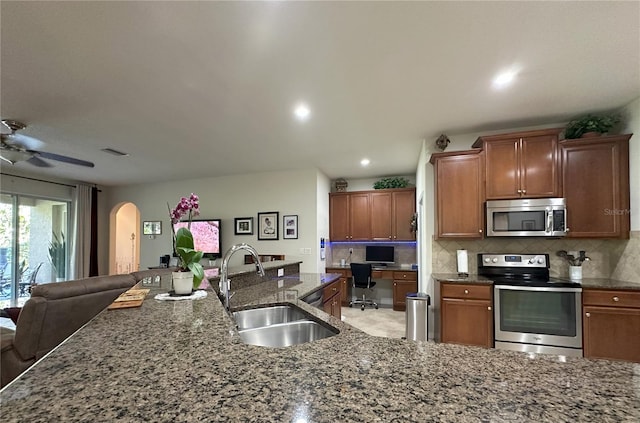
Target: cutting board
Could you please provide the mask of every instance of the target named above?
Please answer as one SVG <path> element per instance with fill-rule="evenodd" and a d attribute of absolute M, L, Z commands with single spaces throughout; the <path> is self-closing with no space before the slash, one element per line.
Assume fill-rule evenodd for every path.
<path fill-rule="evenodd" d="M 150 289 L 132 289 L 125 292 L 118 297 L 107 309 L 117 309 L 137 307 L 141 306 L 147 294 L 149 293 Z"/>

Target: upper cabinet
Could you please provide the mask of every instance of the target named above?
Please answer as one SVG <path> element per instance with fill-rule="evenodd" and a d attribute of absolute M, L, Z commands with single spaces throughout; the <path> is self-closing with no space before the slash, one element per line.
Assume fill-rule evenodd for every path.
<path fill-rule="evenodd" d="M 473 145 L 474 148 L 482 148 L 485 152 L 486 200 L 503 199 L 558 197 L 561 193 L 559 178 L 559 163 L 557 150 L 558 136 L 562 128 L 510 133 L 479 137 Z"/>
<path fill-rule="evenodd" d="M 415 187 L 405 189 L 396 189 L 330 193 L 330 237 L 332 241 L 415 241 L 415 236 L 411 229 L 411 220 L 415 210 Z"/>
<path fill-rule="evenodd" d="M 569 230 L 568 237 L 577 238 L 628 238 L 630 229 L 629 144 L 630 134 L 628 135 L 604 136 L 593 138 L 584 138 L 572 140 L 564 140 L 559 143 L 562 162 L 562 181 L 567 208 L 567 226 Z"/>
<path fill-rule="evenodd" d="M 483 221 L 484 185 L 483 150 L 469 150 L 446 153 L 436 153 L 431 156 L 430 163 L 434 164 L 435 180 L 436 208 L 436 239 L 451 238 L 458 238 L 473 239 L 482 238 L 484 225 Z"/>
<path fill-rule="evenodd" d="M 370 212 L 370 202 L 368 194 L 364 193 L 352 193 L 342 192 L 340 193 L 330 194 L 330 238 L 334 241 L 348 241 L 369 240 L 371 237 Z"/>

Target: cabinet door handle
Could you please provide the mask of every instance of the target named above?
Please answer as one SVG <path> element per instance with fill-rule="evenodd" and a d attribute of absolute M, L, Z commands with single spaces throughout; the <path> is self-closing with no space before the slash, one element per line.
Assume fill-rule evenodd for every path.
<path fill-rule="evenodd" d="M 517 193 L 522 193 L 522 191 L 523 190 L 519 189 L 518 188 Z"/>
<path fill-rule="evenodd" d="M 523 191 L 522 189 L 522 194 L 526 194 L 526 189 L 524 189 Z"/>
<path fill-rule="evenodd" d="M 493 309 L 491 308 L 493 307 L 489 306 L 486 308 L 490 311 Z"/>
<path fill-rule="evenodd" d="M 466 288 L 464 291 L 465 294 L 468 294 L 469 292 Z"/>
<path fill-rule="evenodd" d="M 480 228 L 478 232 L 481 233 L 484 231 L 481 229 Z"/>
<path fill-rule="evenodd" d="M 585 313 L 586 318 L 587 317 L 590 317 L 591 316 L 590 312 L 589 312 Z"/>
<path fill-rule="evenodd" d="M 614 302 L 618 302 L 619 301 L 619 297 L 615 296 L 612 298 Z"/>
<path fill-rule="evenodd" d="M 337 289 L 335 286 L 333 289 L 334 292 L 338 290 Z"/>

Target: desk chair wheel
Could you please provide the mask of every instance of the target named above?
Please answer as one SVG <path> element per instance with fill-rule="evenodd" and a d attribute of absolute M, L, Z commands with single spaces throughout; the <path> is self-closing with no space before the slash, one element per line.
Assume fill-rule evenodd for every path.
<path fill-rule="evenodd" d="M 365 306 L 364 303 L 361 307 L 361 310 L 364 311 L 365 310 Z"/>
<path fill-rule="evenodd" d="M 378 305 L 377 304 L 374 306 L 376 310 L 377 308 L 378 310 Z"/>

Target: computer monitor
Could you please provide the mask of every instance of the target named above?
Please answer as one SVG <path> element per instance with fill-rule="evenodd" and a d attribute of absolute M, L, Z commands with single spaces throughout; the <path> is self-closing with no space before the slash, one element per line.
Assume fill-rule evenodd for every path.
<path fill-rule="evenodd" d="M 378 264 L 392 264 L 395 262 L 394 253 L 394 246 L 389 246 L 367 245 L 365 248 L 365 261 Z"/>

